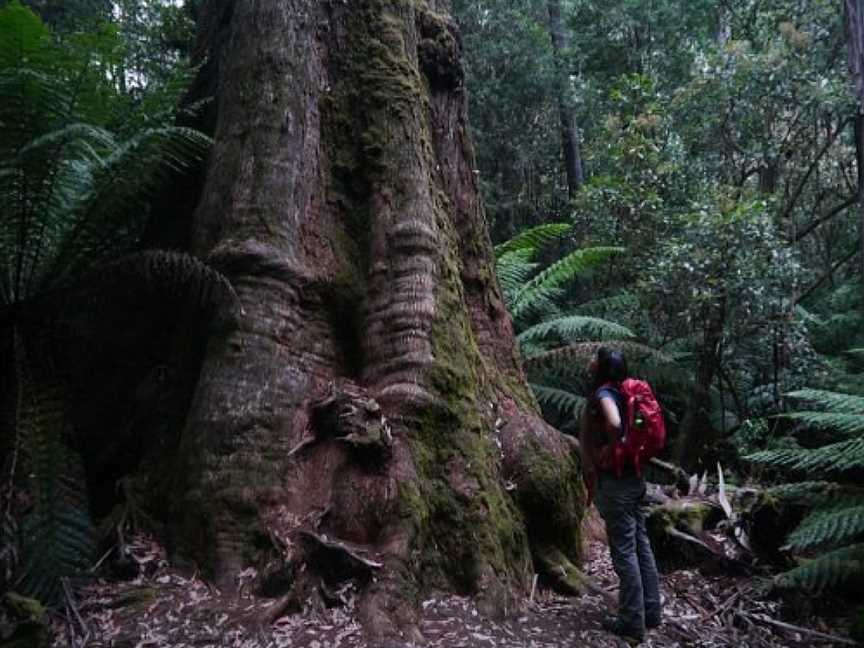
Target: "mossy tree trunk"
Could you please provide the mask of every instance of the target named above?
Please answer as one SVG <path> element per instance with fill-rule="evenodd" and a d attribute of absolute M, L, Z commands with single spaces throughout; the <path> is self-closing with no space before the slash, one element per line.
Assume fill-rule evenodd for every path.
<path fill-rule="evenodd" d="M 360 590 L 360 619 L 371 636 L 412 636 L 421 594 L 434 588 L 476 594 L 490 613 L 507 611 L 530 584 L 534 564 L 567 574 L 580 558 L 578 532 L 583 502 L 577 461 L 558 433 L 541 422 L 520 367 L 511 326 L 497 283 L 466 125 L 459 36 L 444 3 L 422 0 L 360 0 L 348 3 L 313 0 L 215 0 L 205 5 L 201 32 L 218 88 L 215 143 L 193 226 L 193 249 L 232 279 L 245 311 L 236 322 L 212 334 L 183 434 L 175 474 L 177 509 L 171 515 L 177 552 L 200 563 L 226 587 L 250 564 L 265 572 L 277 546 L 292 570 L 294 589 L 314 583 L 354 579 Z M 321 557 L 341 553 L 344 565 Z"/>

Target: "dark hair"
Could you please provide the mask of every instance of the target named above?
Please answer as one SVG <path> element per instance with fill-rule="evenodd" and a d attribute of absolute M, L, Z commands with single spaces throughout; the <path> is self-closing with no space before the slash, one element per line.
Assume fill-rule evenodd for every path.
<path fill-rule="evenodd" d="M 628 375 L 627 362 L 622 352 L 603 347 L 599 347 L 597 354 L 597 366 L 594 378 L 594 385 L 596 389 L 602 385 L 610 382 L 615 383 L 623 381 Z"/>

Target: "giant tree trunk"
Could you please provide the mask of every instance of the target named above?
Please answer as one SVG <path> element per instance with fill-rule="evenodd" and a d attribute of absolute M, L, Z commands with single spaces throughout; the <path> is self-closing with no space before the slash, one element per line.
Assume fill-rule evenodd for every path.
<path fill-rule="evenodd" d="M 532 559 L 556 574 L 568 572 L 579 559 L 578 531 L 583 499 L 576 462 L 560 435 L 539 420 L 517 358 L 511 325 L 493 273 L 492 256 L 466 131 L 459 37 L 442 4 L 424 0 L 359 0 L 349 3 L 314 0 L 215 0 L 205 5 L 202 30 L 218 79 L 216 140 L 193 228 L 193 250 L 229 275 L 245 309 L 239 320 L 212 335 L 182 439 L 176 472 L 177 510 L 171 514 L 177 553 L 196 560 L 226 588 L 246 565 L 262 567 L 280 550 L 299 598 L 352 578 L 361 590 L 360 617 L 371 636 L 412 635 L 419 596 L 432 587 L 478 595 L 489 612 L 506 611 L 530 581 Z"/>

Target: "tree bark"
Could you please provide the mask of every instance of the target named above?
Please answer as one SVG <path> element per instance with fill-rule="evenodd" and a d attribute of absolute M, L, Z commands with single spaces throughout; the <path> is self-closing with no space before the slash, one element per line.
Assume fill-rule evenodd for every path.
<path fill-rule="evenodd" d="M 584 173 L 574 108 L 568 98 L 568 79 L 566 62 L 564 58 L 568 45 L 566 34 L 562 26 L 560 0 L 548 0 L 547 7 L 549 18 L 549 28 L 553 50 L 553 56 L 555 68 L 555 84 L 562 139 L 562 146 L 569 197 L 573 198 L 584 182 Z"/>
<path fill-rule="evenodd" d="M 215 143 L 193 226 L 193 249 L 229 276 L 245 309 L 240 319 L 212 333 L 173 471 L 177 506 L 169 514 L 176 553 L 199 562 L 222 586 L 231 588 L 239 571 L 252 564 L 264 572 L 282 561 L 297 600 L 352 579 L 360 591 L 359 617 L 370 637 L 416 637 L 419 598 L 431 587 L 477 595 L 488 614 L 512 609 L 531 580 L 532 567 L 554 553 L 556 569 L 579 563 L 579 522 L 584 501 L 577 461 L 560 435 L 541 421 L 522 372 L 511 326 L 493 271 L 493 259 L 466 129 L 459 36 L 442 2 L 369 0 L 347 3 L 292 0 L 215 0 L 204 7 L 201 29 L 215 71 L 217 94 Z"/>
<path fill-rule="evenodd" d="M 851 78 L 854 85 L 857 102 L 857 109 L 855 119 L 856 162 L 857 166 L 857 186 L 859 233 L 859 271 L 862 283 L 864 286 L 864 7 L 861 0 L 845 0 L 846 19 L 848 43 L 848 62 Z"/>

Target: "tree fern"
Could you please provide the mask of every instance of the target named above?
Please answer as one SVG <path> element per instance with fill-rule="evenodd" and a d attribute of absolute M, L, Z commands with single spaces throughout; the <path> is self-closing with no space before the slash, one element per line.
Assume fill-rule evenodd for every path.
<path fill-rule="evenodd" d="M 540 265 L 531 261 L 535 251 L 528 249 L 518 249 L 506 252 L 496 259 L 496 271 L 505 299 L 509 303 L 515 294 L 534 273 Z"/>
<path fill-rule="evenodd" d="M 864 490 L 858 485 L 864 470 L 864 398 L 854 395 L 810 389 L 795 392 L 790 396 L 806 399 L 820 410 L 794 412 L 784 416 L 803 422 L 808 427 L 836 430 L 841 437 L 850 437 L 814 448 L 788 448 L 759 452 L 746 457 L 752 462 L 795 474 L 834 476 L 835 482 L 808 481 L 771 488 L 769 494 L 810 508 L 809 512 L 789 536 L 787 546 L 788 550 L 810 552 L 817 548 L 841 547 L 806 562 L 794 569 L 781 575 L 778 580 L 781 584 L 817 589 L 838 586 L 847 582 L 864 581 L 864 497 Z"/>
<path fill-rule="evenodd" d="M 825 390 L 803 389 L 787 394 L 788 397 L 803 400 L 815 406 L 827 409 L 832 413 L 839 413 L 852 414 L 864 418 L 864 397 L 855 395 L 834 392 Z M 803 412 L 795 412 L 786 416 L 796 417 Z"/>
<path fill-rule="evenodd" d="M 546 411 L 554 410 L 569 418 L 583 398 L 576 393 L 583 385 L 582 370 L 588 355 L 608 340 L 630 341 L 636 336 L 629 328 L 611 321 L 577 311 L 578 307 L 561 304 L 569 284 L 612 257 L 622 252 L 622 248 L 602 247 L 579 249 L 569 253 L 538 272 L 541 267 L 537 260 L 549 245 L 571 231 L 570 224 L 551 223 L 529 229 L 496 247 L 496 268 L 505 299 L 513 321 L 529 380 L 536 398 Z"/>
<path fill-rule="evenodd" d="M 20 541 L 20 588 L 46 601 L 57 597 L 61 577 L 70 575 L 89 563 L 93 548 L 82 461 L 70 444 L 63 385 L 51 360 L 52 345 L 44 312 L 62 302 L 70 285 L 86 282 L 93 292 L 125 278 L 125 288 L 142 287 L 209 306 L 238 300 L 224 276 L 192 257 L 170 253 L 148 253 L 105 264 L 137 248 L 148 217 L 148 194 L 169 174 L 201 159 L 210 142 L 201 132 L 173 126 L 174 110 L 166 110 L 167 97 L 180 95 L 182 79 L 155 98 L 142 92 L 133 110 L 105 70 L 116 64 L 123 46 L 111 29 L 86 38 L 63 40 L 54 37 L 31 11 L 14 0 L 0 9 L 0 175 L 0 202 L 4 210 L 0 225 L 0 306 L 13 315 L 10 327 L 0 332 L 15 336 L 16 389 L 20 399 L 14 424 L 32 479 L 26 483 L 33 505 L 17 523 Z M 38 310 L 40 314 L 26 330 L 19 328 L 14 316 Z"/>
<path fill-rule="evenodd" d="M 137 112 L 138 121 L 126 121 L 121 129 L 112 127 L 113 114 L 125 101 L 98 70 L 103 49 L 65 48 L 53 39 L 37 17 L 15 0 L 0 11 L 0 92 L 5 98 L 0 104 L 0 196 L 5 212 L 0 224 L 0 295 L 5 303 L 22 302 L 82 270 L 133 248 L 146 221 L 148 193 L 170 172 L 182 169 L 202 157 L 210 139 L 196 130 L 169 125 L 163 115 L 153 119 Z"/>
<path fill-rule="evenodd" d="M 854 470 L 864 470 L 864 438 L 860 437 L 830 444 L 814 449 L 788 448 L 758 452 L 746 458 L 750 461 L 793 471 L 806 472 L 822 471 L 841 475 Z"/>
<path fill-rule="evenodd" d="M 859 500 L 864 500 L 864 488 L 834 482 L 822 481 L 807 481 L 780 484 L 767 489 L 766 494 L 770 497 L 783 500 L 794 505 L 808 507 L 826 507 L 847 505 Z"/>

